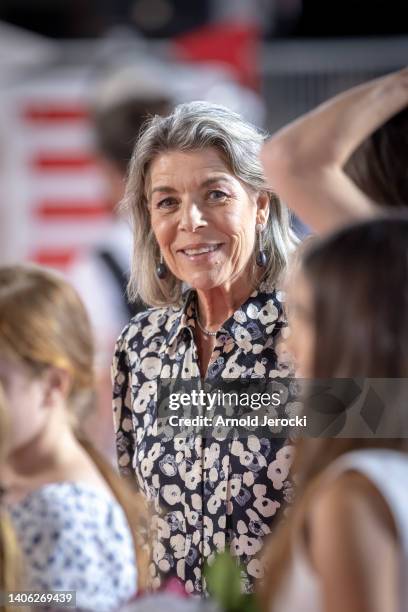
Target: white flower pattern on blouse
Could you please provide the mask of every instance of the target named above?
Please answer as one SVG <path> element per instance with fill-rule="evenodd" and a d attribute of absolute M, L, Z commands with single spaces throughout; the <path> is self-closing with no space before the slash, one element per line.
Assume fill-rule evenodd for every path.
<path fill-rule="evenodd" d="M 76 592 L 76 609 L 106 612 L 114 610 L 134 597 L 137 589 L 137 573 L 133 539 L 123 510 L 114 497 L 102 490 L 83 482 L 57 482 L 45 485 L 29 494 L 21 501 L 11 506 L 10 511 L 20 548 L 24 556 L 25 576 L 27 588 L 38 591 L 71 590 Z"/>
<path fill-rule="evenodd" d="M 213 440 L 195 436 L 162 438 L 158 437 L 156 395 L 158 380 L 169 377 L 187 379 L 200 377 L 197 350 L 194 339 L 196 294 L 193 290 L 186 293 L 182 308 L 155 308 L 135 316 L 124 330 L 117 343 L 112 371 L 114 387 L 113 405 L 119 467 L 122 475 L 134 480 L 154 506 L 153 521 L 157 539 L 153 543 L 151 571 L 153 588 L 158 588 L 165 577 L 176 576 L 185 582 L 187 592 L 205 593 L 203 566 L 217 552 L 228 548 L 240 561 L 245 569 L 243 581 L 245 590 L 251 590 L 253 581 L 262 574 L 259 556 L 263 540 L 291 495 L 292 486 L 288 476 L 293 450 L 290 444 L 283 439 L 251 436 L 244 439 Z M 259 288 L 217 332 L 215 345 L 208 367 L 206 379 L 266 378 L 285 377 L 293 374 L 281 341 L 287 326 L 281 303 L 276 292 L 266 292 Z"/>

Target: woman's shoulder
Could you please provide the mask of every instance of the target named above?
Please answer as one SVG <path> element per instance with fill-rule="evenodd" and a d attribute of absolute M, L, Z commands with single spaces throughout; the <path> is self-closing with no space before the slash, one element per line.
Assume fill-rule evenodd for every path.
<path fill-rule="evenodd" d="M 117 348 L 136 347 L 141 344 L 145 345 L 155 337 L 165 340 L 166 335 L 170 332 L 172 328 L 179 320 L 192 296 L 192 291 L 187 291 L 183 296 L 180 304 L 148 308 L 148 309 L 135 315 L 129 322 L 122 331 L 117 342 Z"/>
<path fill-rule="evenodd" d="M 365 475 L 360 472 L 354 471 L 348 471 L 337 474 L 337 477 L 328 479 L 322 478 L 319 479 L 319 485 L 316 489 L 316 493 L 310 502 L 310 515 L 319 519 L 323 517 L 332 522 L 336 522 L 344 517 L 350 518 L 357 507 L 367 504 L 372 506 L 372 499 L 378 496 L 379 492 L 373 484 Z"/>
<path fill-rule="evenodd" d="M 396 528 L 390 508 L 373 485 L 361 473 L 344 473 L 337 479 L 320 488 L 308 511 L 303 526 L 302 532 L 297 531 L 297 536 L 301 535 L 301 541 L 297 540 L 298 563 L 302 558 L 304 552 L 314 574 L 318 575 L 320 583 L 327 588 L 333 588 L 333 576 L 338 576 L 342 582 L 346 581 L 353 593 L 353 601 L 364 601 L 368 585 L 373 588 L 374 581 L 378 581 L 382 577 L 375 558 L 387 558 L 390 562 L 390 567 L 396 567 L 399 555 Z"/>
<path fill-rule="evenodd" d="M 283 311 L 284 305 L 286 300 L 285 289 L 285 284 L 272 285 L 266 282 L 262 282 L 255 291 L 252 292 L 248 299 L 248 304 L 259 304 L 261 308 L 268 304 L 274 307 L 280 315 Z"/>
<path fill-rule="evenodd" d="M 405 480 L 408 476 L 408 452 L 404 450 L 388 448 L 378 448 L 373 447 L 353 450 L 345 453 L 339 457 L 329 465 L 323 473 L 321 478 L 324 483 L 333 482 L 344 482 L 351 473 L 359 474 L 369 480 L 381 491 L 390 490 L 396 487 L 399 489 L 399 484 L 401 480 Z"/>
<path fill-rule="evenodd" d="M 277 337 L 281 335 L 285 335 L 284 329 L 288 327 L 285 304 L 285 295 L 284 290 L 280 287 L 270 287 L 265 283 L 261 283 L 261 285 L 251 294 L 247 300 L 234 315 L 234 319 L 251 330 L 255 325 L 263 335 L 272 336 L 276 342 Z"/>
<path fill-rule="evenodd" d="M 408 474 L 408 455 L 404 452 L 382 448 L 359 449 L 346 453 L 333 462 L 321 475 L 315 485 L 309 509 L 310 516 L 316 525 L 326 522 L 328 526 L 347 527 L 371 515 L 374 520 L 394 535 L 397 530 L 404 533 L 405 540 L 408 534 L 408 521 L 406 517 L 406 506 L 408 499 L 406 488 L 401 486 L 401 482 L 405 482 Z"/>

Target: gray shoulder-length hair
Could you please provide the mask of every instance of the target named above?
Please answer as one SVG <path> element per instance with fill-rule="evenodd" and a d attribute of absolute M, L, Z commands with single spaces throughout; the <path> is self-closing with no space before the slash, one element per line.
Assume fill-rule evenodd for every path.
<path fill-rule="evenodd" d="M 255 191 L 263 190 L 268 193 L 270 200 L 270 211 L 267 225 L 263 233 L 263 244 L 268 260 L 262 280 L 266 283 L 266 288 L 273 288 L 287 265 L 289 256 L 296 244 L 296 239 L 291 229 L 288 209 L 265 183 L 259 152 L 266 135 L 247 122 L 238 114 L 222 106 L 206 102 L 197 101 L 178 105 L 168 117 L 154 116 L 146 122 L 136 143 L 130 164 L 125 194 L 121 207 L 131 215 L 133 230 L 133 253 L 128 291 L 129 299 L 133 301 L 139 298 L 147 304 L 153 306 L 175 305 L 181 302 L 182 282 L 169 271 L 165 279 L 159 281 L 156 271 L 160 256 L 159 248 L 152 230 L 146 192 L 146 180 L 151 163 L 160 154 L 167 151 L 194 151 L 209 147 L 217 149 L 233 175 L 248 189 Z M 253 257 L 254 274 L 256 265 L 254 252 Z"/>

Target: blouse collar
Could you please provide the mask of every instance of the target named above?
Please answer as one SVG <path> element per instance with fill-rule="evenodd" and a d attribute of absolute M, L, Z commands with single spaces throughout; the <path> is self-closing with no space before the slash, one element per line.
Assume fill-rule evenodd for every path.
<path fill-rule="evenodd" d="M 252 340 L 259 340 L 262 344 L 273 331 L 286 325 L 283 316 L 282 292 L 274 290 L 268 290 L 263 283 L 248 298 L 229 319 L 224 322 L 217 335 L 224 333 L 239 341 L 242 328 L 250 333 Z M 162 346 L 159 352 L 164 352 L 173 342 L 177 338 L 182 336 L 187 329 L 191 336 L 196 325 L 196 291 L 191 289 L 184 294 L 182 307 L 174 308 L 174 313 L 171 317 L 170 327 L 166 342 Z"/>

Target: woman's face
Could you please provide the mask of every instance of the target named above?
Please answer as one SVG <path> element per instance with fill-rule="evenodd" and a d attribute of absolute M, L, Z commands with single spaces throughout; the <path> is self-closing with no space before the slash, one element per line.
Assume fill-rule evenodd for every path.
<path fill-rule="evenodd" d="M 152 228 L 167 266 L 176 277 L 197 289 L 206 290 L 222 286 L 228 287 L 232 282 L 238 281 L 250 282 L 251 255 L 254 249 L 256 223 L 267 223 L 269 200 L 266 194 L 250 193 L 230 171 L 216 149 L 209 148 L 192 152 L 170 151 L 158 155 L 151 165 L 146 187 L 147 197 L 151 215 Z"/>
<path fill-rule="evenodd" d="M 290 331 L 290 336 L 288 340 L 288 347 L 295 360 L 297 375 L 302 377 L 309 378 L 313 377 L 313 366 L 315 346 L 315 338 L 313 308 L 312 290 L 302 271 L 298 270 L 293 275 L 288 284 L 288 315 Z"/>

